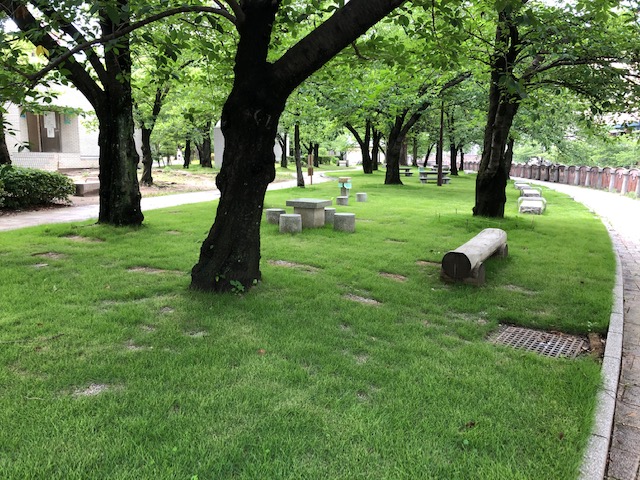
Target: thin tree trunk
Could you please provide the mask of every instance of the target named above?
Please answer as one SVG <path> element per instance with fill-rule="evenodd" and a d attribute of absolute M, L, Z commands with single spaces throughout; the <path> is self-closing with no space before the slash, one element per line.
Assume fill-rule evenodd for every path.
<path fill-rule="evenodd" d="M 199 149 L 200 153 L 200 163 L 202 167 L 209 168 L 213 167 L 211 159 L 211 121 L 207 121 L 203 128 L 203 137 L 201 145 Z M 226 137 L 225 139 L 225 151 L 226 149 Z"/>
<path fill-rule="evenodd" d="M 418 140 L 416 136 L 415 135 L 412 139 L 412 164 L 415 168 L 416 167 L 418 166 L 417 158 L 418 160 Z"/>
<path fill-rule="evenodd" d="M 371 158 L 372 164 L 372 171 L 378 171 L 380 162 L 379 154 L 380 152 L 380 144 L 382 137 L 382 133 L 373 127 L 372 128 L 372 139 L 373 137 L 372 146 Z"/>
<path fill-rule="evenodd" d="M 464 151 L 462 145 L 460 148 L 459 146 L 460 156 L 459 171 L 463 171 L 464 173 Z"/>
<path fill-rule="evenodd" d="M 140 181 L 141 184 L 149 186 L 153 184 L 152 171 L 153 161 L 151 148 L 150 143 L 150 139 L 152 130 L 143 126 L 141 129 L 142 139 L 142 143 L 141 147 L 143 155 L 142 161 L 143 167 L 143 173 Z"/>
<path fill-rule="evenodd" d="M 192 152 L 191 145 L 191 139 L 187 138 L 185 142 L 184 160 L 183 167 L 185 169 L 189 169 L 191 161 Z"/>
<path fill-rule="evenodd" d="M 313 147 L 313 163 L 314 167 L 319 167 L 319 144 L 317 143 L 315 143 Z"/>
<path fill-rule="evenodd" d="M 0 165 L 8 165 L 12 164 L 7 144 L 6 142 L 4 117 L 1 111 L 0 114 Z"/>
<path fill-rule="evenodd" d="M 426 167 L 428 163 L 429 158 L 432 153 L 435 146 L 436 146 L 436 142 L 430 144 L 427 150 L 427 152 L 424 158 L 424 162 L 423 166 Z"/>
<path fill-rule="evenodd" d="M 456 160 L 457 162 L 457 148 L 455 144 L 456 143 L 451 142 L 449 146 L 450 154 L 450 174 L 454 176 L 458 176 L 458 170 Z"/>
<path fill-rule="evenodd" d="M 297 186 L 301 188 L 305 188 L 305 184 L 304 179 L 301 162 L 301 155 L 300 134 L 300 130 L 299 125 L 297 122 L 294 126 L 294 155 L 296 167 L 297 181 Z"/>
<path fill-rule="evenodd" d="M 345 126 L 354 136 L 361 150 L 363 173 L 368 174 L 373 173 L 373 165 L 372 156 L 369 149 L 369 146 L 371 142 L 371 128 L 372 130 L 371 122 L 367 119 L 365 126 L 365 132 L 364 139 L 357 130 L 351 123 L 347 122 Z"/>
<path fill-rule="evenodd" d="M 282 134 L 278 133 L 276 138 L 279 143 L 281 150 L 281 157 L 280 164 L 281 168 L 288 168 L 287 149 L 286 150 L 287 142 L 287 133 Z"/>

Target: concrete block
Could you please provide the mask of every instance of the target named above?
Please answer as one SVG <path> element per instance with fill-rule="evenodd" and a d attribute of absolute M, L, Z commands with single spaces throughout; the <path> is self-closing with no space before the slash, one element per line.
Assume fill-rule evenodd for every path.
<path fill-rule="evenodd" d="M 279 229 L 280 233 L 298 233 L 302 232 L 302 219 L 300 214 L 281 214 L 279 217 Z"/>
<path fill-rule="evenodd" d="M 335 208 L 327 207 L 326 206 L 324 210 L 325 220 L 325 225 L 334 225 L 334 217 L 336 210 Z"/>
<path fill-rule="evenodd" d="M 279 218 L 281 214 L 285 214 L 286 213 L 285 209 L 275 208 L 270 208 L 265 210 L 267 222 L 271 224 L 279 224 Z"/>
<path fill-rule="evenodd" d="M 348 205 L 348 196 L 339 196 L 337 197 L 336 198 L 336 203 L 337 205 L 346 206 Z"/>
<path fill-rule="evenodd" d="M 342 231 L 351 233 L 355 232 L 355 213 L 335 213 L 334 218 L 334 230 L 338 231 Z"/>
<path fill-rule="evenodd" d="M 356 201 L 359 202 L 366 202 L 367 200 L 367 193 L 356 193 Z"/>

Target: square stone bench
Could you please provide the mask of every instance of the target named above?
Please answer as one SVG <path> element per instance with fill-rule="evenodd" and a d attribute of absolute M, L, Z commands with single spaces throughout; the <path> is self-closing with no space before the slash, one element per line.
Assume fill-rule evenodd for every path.
<path fill-rule="evenodd" d="M 285 209 L 277 208 L 269 208 L 265 210 L 267 222 L 271 224 L 279 224 L 279 216 L 286 213 Z"/>
<path fill-rule="evenodd" d="M 279 217 L 279 229 L 280 233 L 298 233 L 302 232 L 302 218 L 300 214 L 281 214 Z"/>
<path fill-rule="evenodd" d="M 545 211 L 546 207 L 546 200 L 542 197 L 520 197 L 518 200 L 518 209 L 519 213 L 523 213 L 536 214 L 540 215 Z"/>
<path fill-rule="evenodd" d="M 99 181 L 88 181 L 84 182 L 74 182 L 75 188 L 75 196 L 91 196 L 99 194 L 99 189 L 100 185 Z"/>
<path fill-rule="evenodd" d="M 355 232 L 355 213 L 334 213 L 334 230 L 352 233 Z"/>

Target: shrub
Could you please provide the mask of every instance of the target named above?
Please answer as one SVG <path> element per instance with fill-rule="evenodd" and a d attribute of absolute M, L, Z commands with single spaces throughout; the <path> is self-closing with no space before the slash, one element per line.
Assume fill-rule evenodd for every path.
<path fill-rule="evenodd" d="M 22 168 L 9 165 L 0 166 L 0 184 L 4 184 L 0 189 L 0 205 L 9 209 L 18 209 L 51 203 L 55 200 L 68 201 L 70 195 L 76 192 L 73 181 L 60 173 L 48 172 L 34 169 Z"/>

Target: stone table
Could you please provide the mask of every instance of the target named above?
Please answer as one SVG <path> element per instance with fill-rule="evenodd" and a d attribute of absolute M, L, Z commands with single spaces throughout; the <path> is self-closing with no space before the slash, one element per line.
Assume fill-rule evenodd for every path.
<path fill-rule="evenodd" d="M 286 200 L 286 205 L 294 207 L 294 213 L 301 215 L 303 228 L 314 228 L 323 227 L 325 223 L 325 218 L 324 207 L 331 206 L 333 201 L 329 200 L 312 198 L 297 198 L 297 199 Z"/>

